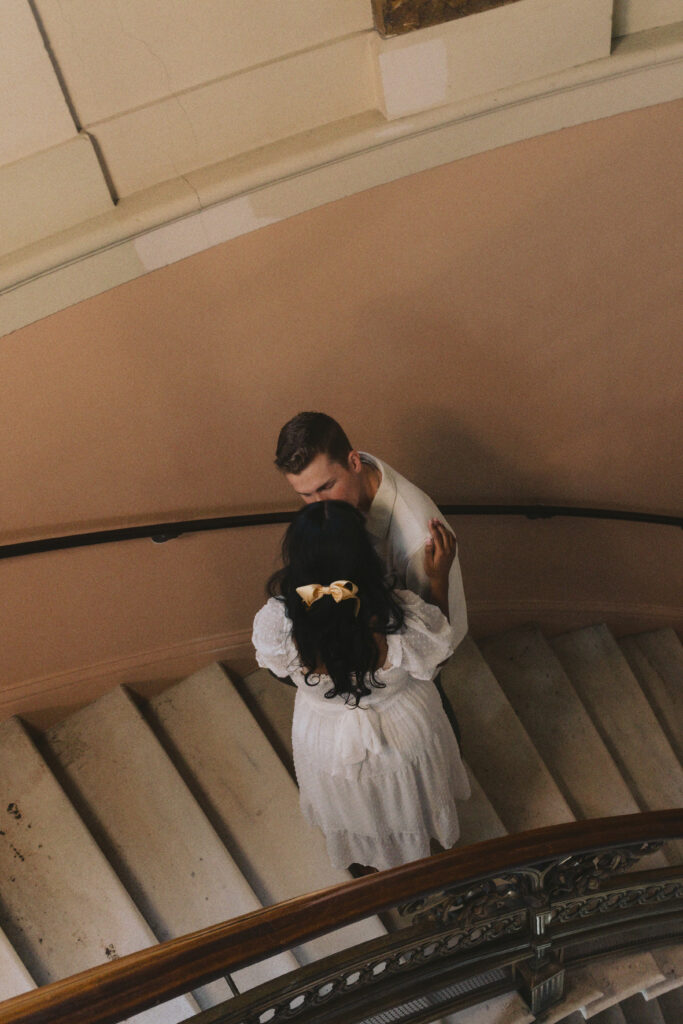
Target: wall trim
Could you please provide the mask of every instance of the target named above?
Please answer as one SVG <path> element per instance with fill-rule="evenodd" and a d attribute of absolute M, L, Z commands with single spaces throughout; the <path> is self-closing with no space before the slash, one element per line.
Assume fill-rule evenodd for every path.
<path fill-rule="evenodd" d="M 250 629 L 198 638 L 150 650 L 137 652 L 121 657 L 26 680 L 0 688 L 0 722 L 18 714 L 42 728 L 64 717 L 76 708 L 91 702 L 119 685 L 129 685 L 144 695 L 151 696 L 210 663 L 220 661 L 238 674 L 246 674 L 256 667 Z"/>

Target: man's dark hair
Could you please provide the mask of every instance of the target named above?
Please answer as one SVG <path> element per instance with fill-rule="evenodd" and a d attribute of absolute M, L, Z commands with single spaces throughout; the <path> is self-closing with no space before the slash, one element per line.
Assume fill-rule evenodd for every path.
<path fill-rule="evenodd" d="M 349 454 L 352 450 L 349 440 L 341 427 L 332 417 L 320 412 L 301 412 L 286 423 L 282 428 L 279 435 L 276 452 L 275 465 L 283 472 L 297 474 L 303 471 L 318 454 L 326 454 L 331 461 L 346 466 Z"/>

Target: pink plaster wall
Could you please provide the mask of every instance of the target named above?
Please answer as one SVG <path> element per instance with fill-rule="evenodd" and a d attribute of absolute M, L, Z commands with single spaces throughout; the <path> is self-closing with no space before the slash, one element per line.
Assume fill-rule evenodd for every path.
<path fill-rule="evenodd" d="M 680 337 L 680 120 L 682 104 L 665 104 L 513 145 L 379 187 L 252 233 L 129 283 L 8 336 L 0 342 L 0 431 L 0 542 L 141 521 L 293 505 L 287 489 L 270 464 L 279 424 L 301 408 L 323 408 L 342 420 L 356 445 L 375 451 L 442 501 L 579 503 L 674 513 L 683 507 L 679 462 L 682 364 Z M 239 540 L 179 541 L 170 563 L 150 544 L 0 563 L 4 623 L 0 681 L 29 703 L 57 675 L 68 687 L 98 665 L 101 678 L 145 664 L 153 676 L 169 651 L 196 651 L 202 642 L 242 646 L 273 556 L 273 537 L 250 532 Z M 612 609 L 615 624 L 676 617 L 681 563 L 680 530 L 582 526 L 581 543 L 566 524 L 536 540 L 525 524 L 494 521 L 458 524 L 468 535 L 468 588 L 482 629 L 505 622 L 504 605 L 511 600 L 560 626 L 582 610 Z M 232 568 L 249 581 L 243 601 L 229 597 Z M 561 563 L 579 558 L 571 592 L 562 578 Z M 600 582 L 590 570 L 596 550 L 605 560 Z M 529 543 L 539 558 L 529 565 Z"/>

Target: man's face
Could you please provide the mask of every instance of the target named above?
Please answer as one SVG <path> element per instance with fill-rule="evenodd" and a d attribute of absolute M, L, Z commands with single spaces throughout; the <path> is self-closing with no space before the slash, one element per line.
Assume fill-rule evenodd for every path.
<path fill-rule="evenodd" d="M 348 464 L 344 465 L 331 461 L 328 455 L 322 453 L 317 455 L 304 470 L 297 474 L 289 473 L 285 474 L 287 480 L 303 500 L 307 504 L 323 500 L 342 500 L 358 508 L 361 496 L 361 463 L 359 453 L 353 450 L 349 455 Z"/>

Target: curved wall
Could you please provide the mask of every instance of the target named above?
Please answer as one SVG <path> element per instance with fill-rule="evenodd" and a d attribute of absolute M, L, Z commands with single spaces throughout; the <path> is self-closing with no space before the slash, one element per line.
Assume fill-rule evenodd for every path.
<path fill-rule="evenodd" d="M 681 389 L 679 255 L 680 102 L 598 121 L 479 155 L 349 197 L 202 252 L 16 332 L 0 341 L 1 425 L 6 441 L 0 466 L 0 542 L 140 521 L 293 505 L 287 489 L 270 464 L 279 424 L 301 408 L 324 408 L 344 422 L 355 445 L 375 451 L 442 501 L 577 503 L 674 513 L 683 506 L 678 462 Z M 195 615 L 209 553 L 181 570 L 189 590 L 176 594 L 173 616 L 126 562 L 138 558 L 135 544 L 116 555 L 65 554 L 78 573 L 50 555 L 0 565 L 9 643 L 0 656 L 0 680 L 35 695 L 48 677 L 84 678 L 90 666 L 152 664 L 147 654 L 217 635 L 245 639 L 263 576 L 273 559 L 270 534 L 266 559 L 261 538 L 241 538 L 238 576 L 256 575 L 243 602 L 227 601 L 217 620 Z M 569 594 L 554 567 L 530 569 L 524 542 L 492 522 L 471 526 L 468 584 L 484 628 L 494 623 L 485 608 L 503 610 L 513 579 L 520 608 L 547 610 L 558 628 L 573 606 L 608 608 L 623 625 L 650 607 L 652 622 L 675 618 L 681 531 L 613 528 L 606 577 L 597 586 L 588 569 L 596 551 L 557 529 L 564 557 L 587 561 Z M 78 610 L 82 642 L 69 641 L 68 606 Z M 97 602 L 91 583 L 108 578 L 107 600 Z M 146 633 L 143 623 L 155 620 L 155 601 L 166 626 Z M 139 579 L 132 590 L 121 582 L 130 575 Z"/>

